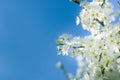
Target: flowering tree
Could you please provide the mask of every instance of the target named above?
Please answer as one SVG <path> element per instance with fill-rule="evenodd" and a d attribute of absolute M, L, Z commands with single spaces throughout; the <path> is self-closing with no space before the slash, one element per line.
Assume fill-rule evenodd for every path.
<path fill-rule="evenodd" d="M 66 55 L 67 56 L 71 56 L 75 57 L 78 63 L 78 68 L 76 72 L 76 75 L 68 74 L 67 73 L 64 68 L 64 66 L 60 63 L 57 64 L 59 68 L 63 70 L 67 78 L 71 80 L 120 80 L 120 18 L 118 20 L 118 18 L 120 15 L 120 10 L 114 10 L 114 8 L 112 4 L 107 0 L 92 0 L 92 2 L 88 2 L 85 0 L 81 1 L 75 0 L 71 0 L 82 7 L 82 9 L 79 14 L 80 15 L 76 17 L 76 23 L 78 26 L 81 22 L 83 29 L 89 31 L 91 34 L 88 36 L 83 37 L 85 38 L 77 37 L 72 37 L 72 36 L 68 34 L 64 34 L 58 37 L 57 44 L 58 54 Z M 120 5 L 120 3 L 118 0 L 118 5 Z"/>

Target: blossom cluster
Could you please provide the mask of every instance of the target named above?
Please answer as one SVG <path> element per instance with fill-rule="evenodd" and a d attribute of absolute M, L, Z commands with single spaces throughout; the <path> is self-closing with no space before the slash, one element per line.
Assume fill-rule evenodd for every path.
<path fill-rule="evenodd" d="M 77 25 L 81 24 L 83 28 L 84 29 L 92 33 L 91 34 L 91 35 L 83 37 L 72 37 L 72 36 L 68 34 L 64 34 L 59 37 L 57 41 L 57 45 L 58 53 L 59 54 L 70 56 L 74 56 L 76 59 L 78 63 L 78 68 L 76 74 L 71 80 L 120 80 L 120 25 L 119 21 L 120 20 L 116 21 L 116 17 L 120 15 L 115 15 L 115 13 L 114 6 L 107 0 L 94 0 L 91 2 L 85 2 L 84 1 L 85 5 L 80 4 L 83 8 L 80 12 L 80 13 L 76 20 Z M 118 13 L 120 12 L 118 9 Z"/>

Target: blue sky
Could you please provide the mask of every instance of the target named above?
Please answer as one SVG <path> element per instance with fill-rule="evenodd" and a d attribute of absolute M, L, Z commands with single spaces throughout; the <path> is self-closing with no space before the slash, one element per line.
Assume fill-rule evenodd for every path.
<path fill-rule="evenodd" d="M 75 25 L 75 20 L 76 16 L 80 10 L 80 7 L 73 3 L 69 2 L 69 0 L 0 0 L 0 80 L 65 80 L 64 76 L 60 70 L 56 68 L 55 64 L 59 60 L 63 62 L 69 71 L 74 72 L 74 71 L 76 67 L 75 61 L 68 57 L 66 57 L 58 56 L 57 54 L 55 41 L 58 37 L 60 35 L 64 33 L 69 33 L 74 35 L 72 36 L 83 36 L 87 34 L 90 34 L 82 30 L 82 28 Z"/>
<path fill-rule="evenodd" d="M 76 34 L 76 32 L 80 32 L 82 30 L 78 29 L 81 27 L 75 27 L 75 17 L 77 13 L 79 7 L 68 0 L 51 0 L 53 1 L 47 0 L 0 0 L 0 80 L 65 80 L 64 76 L 61 71 L 57 69 L 55 65 L 57 61 L 61 60 L 62 61 L 67 61 L 63 63 L 65 64 L 69 64 L 66 66 L 70 66 L 73 67 L 69 70 L 74 69 L 75 65 L 72 64 L 71 59 L 67 58 L 63 58 L 62 56 L 58 56 L 57 54 L 55 41 L 60 34 L 67 33 Z"/>

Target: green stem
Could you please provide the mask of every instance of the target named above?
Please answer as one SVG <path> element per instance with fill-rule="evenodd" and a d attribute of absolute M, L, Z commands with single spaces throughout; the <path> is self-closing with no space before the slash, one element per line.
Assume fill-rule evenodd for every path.
<path fill-rule="evenodd" d="M 60 69 L 62 70 L 66 78 L 66 80 L 69 80 L 69 78 L 67 74 L 67 72 L 63 65 L 62 65 Z"/>
<path fill-rule="evenodd" d="M 107 0 L 103 0 L 103 4 L 102 2 L 101 7 L 103 7 L 106 1 Z"/>
<path fill-rule="evenodd" d="M 104 27 L 105 26 L 104 22 L 97 19 L 93 19 L 96 21 L 101 25 Z"/>
<path fill-rule="evenodd" d="M 120 6 L 120 1 L 117 1 L 119 6 Z"/>
<path fill-rule="evenodd" d="M 77 47 L 75 46 L 73 47 L 74 49 L 79 48 L 85 48 L 85 46 L 79 46 Z"/>
<path fill-rule="evenodd" d="M 99 58 L 99 62 L 100 62 L 102 57 L 102 53 L 100 53 Z"/>

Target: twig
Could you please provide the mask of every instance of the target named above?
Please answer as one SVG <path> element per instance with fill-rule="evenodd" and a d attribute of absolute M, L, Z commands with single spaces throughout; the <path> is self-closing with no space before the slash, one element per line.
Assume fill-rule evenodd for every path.
<path fill-rule="evenodd" d="M 80 5 L 80 2 L 77 0 L 69 0 L 71 1 L 79 5 Z"/>

